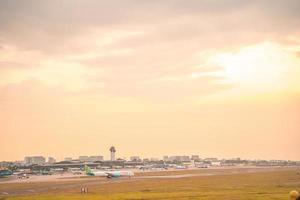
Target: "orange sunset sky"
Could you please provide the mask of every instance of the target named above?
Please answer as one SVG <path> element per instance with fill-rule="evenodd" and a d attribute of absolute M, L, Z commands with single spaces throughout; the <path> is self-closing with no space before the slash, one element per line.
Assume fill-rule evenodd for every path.
<path fill-rule="evenodd" d="M 42 155 L 62 159 L 67 156 L 76 157 L 80 155 L 103 155 L 108 159 L 110 145 L 116 145 L 117 157 L 128 157 L 134 155 L 145 157 L 161 157 L 165 155 L 185 155 L 198 154 L 203 157 L 266 159 L 287 159 L 300 160 L 300 1 L 296 0 L 275 1 L 271 0 L 156 0 L 112 0 L 108 1 L 94 0 L 28 0 L 24 1 L 10 0 L 0 0 L 0 160 L 22 160 L 25 155 Z"/>

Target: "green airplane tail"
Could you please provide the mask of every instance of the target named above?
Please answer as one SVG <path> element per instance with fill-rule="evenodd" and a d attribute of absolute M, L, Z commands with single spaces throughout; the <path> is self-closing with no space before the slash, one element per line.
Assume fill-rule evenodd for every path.
<path fill-rule="evenodd" d="M 86 173 L 87 174 L 93 173 L 92 172 L 91 168 L 86 165 L 85 165 L 84 169 Z"/>

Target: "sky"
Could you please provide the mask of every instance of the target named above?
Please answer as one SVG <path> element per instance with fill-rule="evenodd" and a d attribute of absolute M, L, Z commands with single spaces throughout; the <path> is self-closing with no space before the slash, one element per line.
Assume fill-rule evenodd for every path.
<path fill-rule="evenodd" d="M 109 146 L 114 145 L 117 151 L 117 157 L 139 156 L 144 157 L 161 157 L 165 155 L 189 155 L 196 154 L 205 157 L 260 159 L 283 159 L 300 160 L 299 140 L 300 126 L 300 2 L 296 0 L 249 0 L 158 0 L 154 1 L 138 0 L 44 0 L 0 0 L 0 160 L 22 160 L 25 156 L 34 155 L 53 156 L 59 160 L 69 157 L 75 158 L 80 155 L 103 155 L 105 159 L 109 159 Z"/>

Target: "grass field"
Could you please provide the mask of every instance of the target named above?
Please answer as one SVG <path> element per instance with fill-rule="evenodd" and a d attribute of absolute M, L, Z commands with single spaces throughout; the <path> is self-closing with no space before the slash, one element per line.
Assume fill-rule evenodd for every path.
<path fill-rule="evenodd" d="M 79 183 L 78 187 L 63 188 L 63 186 L 68 185 L 73 183 L 58 183 L 60 182 L 48 183 L 8 184 L 0 185 L 0 192 L 13 186 L 16 190 L 28 187 L 49 187 L 49 190 L 42 191 L 37 194 L 4 196 L 0 197 L 0 199 L 11 200 L 31 200 L 35 199 L 50 200 L 69 200 L 73 199 L 98 200 L 106 199 L 115 200 L 156 200 L 163 199 L 194 200 L 198 199 L 207 200 L 219 199 L 226 200 L 278 200 L 289 199 L 288 194 L 290 190 L 300 190 L 300 177 L 299 170 L 293 169 L 283 169 L 273 171 L 225 175 L 221 175 L 172 179 L 123 179 L 116 181 L 101 180 L 101 181 L 93 180 L 90 182 Z M 89 187 L 89 193 L 84 195 L 79 192 L 80 185 Z M 55 185 L 57 188 L 53 189 Z"/>

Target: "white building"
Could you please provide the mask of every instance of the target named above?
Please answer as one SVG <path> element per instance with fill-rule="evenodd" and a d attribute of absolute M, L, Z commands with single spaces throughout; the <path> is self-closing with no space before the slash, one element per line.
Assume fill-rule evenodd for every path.
<path fill-rule="evenodd" d="M 24 158 L 25 164 L 31 165 L 34 164 L 44 164 L 46 161 L 45 157 L 41 156 L 28 156 Z"/>
<path fill-rule="evenodd" d="M 63 160 L 66 161 L 72 161 L 72 157 L 67 157 Z"/>
<path fill-rule="evenodd" d="M 168 157 L 167 161 L 174 162 L 174 161 L 181 162 L 189 162 L 190 161 L 190 157 L 188 156 L 172 156 Z"/>
<path fill-rule="evenodd" d="M 130 161 L 140 161 L 141 160 L 139 156 L 131 156 L 130 159 Z"/>
<path fill-rule="evenodd" d="M 78 159 L 80 162 L 85 162 L 89 161 L 89 156 L 79 156 Z"/>
<path fill-rule="evenodd" d="M 199 155 L 192 155 L 191 158 L 191 160 L 197 161 L 201 160 L 200 159 Z"/>
<path fill-rule="evenodd" d="M 159 158 L 152 157 L 154 158 L 150 158 L 150 161 L 155 161 L 153 162 L 158 161 L 159 161 Z"/>
<path fill-rule="evenodd" d="M 163 156 L 163 161 L 168 161 L 168 156 Z"/>
<path fill-rule="evenodd" d="M 56 162 L 56 159 L 52 157 L 49 157 L 48 159 L 48 163 L 52 164 Z"/>
<path fill-rule="evenodd" d="M 217 158 L 205 158 L 204 161 L 215 162 L 219 161 L 218 160 Z"/>
<path fill-rule="evenodd" d="M 90 162 L 101 161 L 103 161 L 103 156 L 90 156 L 88 159 Z"/>

